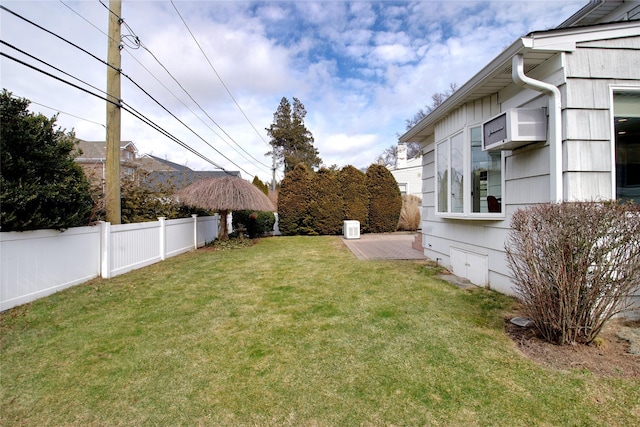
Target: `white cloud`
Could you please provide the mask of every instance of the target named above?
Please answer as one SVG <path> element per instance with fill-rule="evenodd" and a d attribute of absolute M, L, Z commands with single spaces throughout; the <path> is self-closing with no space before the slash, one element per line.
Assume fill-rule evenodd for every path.
<path fill-rule="evenodd" d="M 122 98 L 177 137 L 229 170 L 243 169 L 246 179 L 256 174 L 263 180 L 270 179 L 264 128 L 269 126 L 281 98 L 297 96 L 308 109 L 307 126 L 314 136 L 323 163 L 367 167 L 386 148 L 396 142 L 396 134 L 404 132 L 405 120 L 430 101 L 433 93 L 445 90 L 452 81 L 461 85 L 516 38 L 534 30 L 544 30 L 560 23 L 583 5 L 584 1 L 504 1 L 498 2 L 458 1 L 382 2 L 378 1 L 266 2 L 188 1 L 174 2 L 222 79 L 257 131 L 245 119 L 194 42 L 171 3 L 152 1 L 122 2 L 125 21 L 199 104 L 222 126 L 234 142 L 212 123 L 144 49 L 128 50 L 122 55 L 123 71 L 230 160 L 226 160 L 124 78 Z M 106 59 L 108 11 L 98 2 L 64 2 L 82 16 L 59 2 L 6 2 L 2 4 Z M 2 57 L 1 85 L 18 95 L 92 121 L 105 122 L 105 102 Z M 104 90 L 107 66 L 2 11 L 2 39 Z M 142 153 L 148 152 L 197 169 L 212 168 L 207 163 L 124 112 L 121 139 L 134 141 Z M 57 123 L 68 129 L 75 128 L 78 137 L 91 140 L 104 139 L 104 127 L 62 114 Z M 237 143 L 259 162 L 247 160 L 244 151 L 232 148 Z M 32 104 L 32 109 L 51 116 L 54 112 Z M 19 55 L 4 46 L 3 52 Z M 149 74 L 132 56 L 154 74 Z M 180 98 L 179 102 L 163 85 Z M 196 118 L 183 103 L 197 114 Z"/>

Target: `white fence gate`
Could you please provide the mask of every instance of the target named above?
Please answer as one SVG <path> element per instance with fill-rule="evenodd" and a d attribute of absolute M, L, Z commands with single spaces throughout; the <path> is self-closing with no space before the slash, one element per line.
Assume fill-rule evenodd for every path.
<path fill-rule="evenodd" d="M 218 237 L 219 215 L 198 218 L 195 214 L 192 218 L 169 220 L 162 218 L 155 222 L 115 225 L 103 222 L 96 226 L 71 228 L 64 231 L 44 230 L 0 233 L 0 312 L 98 277 L 108 278 L 134 270 L 202 246 Z"/>

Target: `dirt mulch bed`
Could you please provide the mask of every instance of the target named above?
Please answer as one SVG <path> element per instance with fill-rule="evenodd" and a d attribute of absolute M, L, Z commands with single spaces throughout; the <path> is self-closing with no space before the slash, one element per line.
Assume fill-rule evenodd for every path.
<path fill-rule="evenodd" d="M 609 321 L 594 344 L 588 345 L 579 344 L 559 346 L 548 342 L 541 338 L 533 327 L 521 327 L 509 322 L 514 316 L 508 316 L 504 318 L 505 332 L 513 341 L 520 352 L 540 365 L 554 369 L 561 370 L 581 369 L 589 371 L 597 376 L 608 377 L 640 377 L 640 354 L 630 354 L 631 344 L 629 337 L 631 330 L 633 335 L 637 335 L 640 328 L 640 322 L 625 322 L 617 320 Z"/>

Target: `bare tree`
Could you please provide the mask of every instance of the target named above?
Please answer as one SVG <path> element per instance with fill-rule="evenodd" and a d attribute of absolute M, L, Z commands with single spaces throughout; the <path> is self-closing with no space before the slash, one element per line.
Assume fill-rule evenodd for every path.
<path fill-rule="evenodd" d="M 413 127 L 440 105 L 459 88 L 456 83 L 450 83 L 449 88 L 442 92 L 434 93 L 431 98 L 432 100 L 431 104 L 419 109 L 412 118 L 405 120 L 405 130 L 407 131 Z M 396 164 L 397 156 L 397 145 L 394 144 L 385 149 L 376 159 L 375 163 L 387 166 L 393 166 Z M 414 158 L 420 155 L 420 144 L 411 142 L 406 144 L 407 146 L 407 158 L 409 159 Z M 400 133 L 396 136 L 400 137 Z"/>

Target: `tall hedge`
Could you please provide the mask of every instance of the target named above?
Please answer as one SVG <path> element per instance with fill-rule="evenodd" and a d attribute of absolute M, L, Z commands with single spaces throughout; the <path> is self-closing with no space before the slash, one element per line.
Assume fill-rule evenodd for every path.
<path fill-rule="evenodd" d="M 2 231 L 20 231 L 42 229 L 60 229 L 88 225 L 94 205 L 90 193 L 90 185 L 80 165 L 73 160 L 80 154 L 73 132 L 68 133 L 56 126 L 57 115 L 50 118 L 28 111 L 29 101 L 21 98 L 14 98 L 10 92 L 3 90 L 0 97 L 0 226 Z"/>
<path fill-rule="evenodd" d="M 314 221 L 314 228 L 317 233 L 321 235 L 333 235 L 340 234 L 342 230 L 342 221 L 344 210 L 344 204 L 339 183 L 335 172 L 325 168 L 321 168 L 313 177 L 311 188 L 310 213 Z"/>
<path fill-rule="evenodd" d="M 402 207 L 402 198 L 397 182 L 391 173 L 384 165 L 373 164 L 367 169 L 366 176 L 370 199 L 369 202 L 369 231 L 374 233 L 387 232 L 393 232 L 397 230 L 399 220 Z"/>
<path fill-rule="evenodd" d="M 286 174 L 281 183 L 278 199 L 278 226 L 280 231 L 283 235 L 314 234 L 313 221 L 310 213 L 311 177 L 310 172 L 307 166 L 301 163 L 297 165 L 294 169 Z"/>
<path fill-rule="evenodd" d="M 351 165 L 347 165 L 338 172 L 337 177 L 344 204 L 344 209 L 343 220 L 356 220 L 360 222 L 360 228 L 362 232 L 368 231 L 369 215 L 369 191 L 366 182 L 366 174 Z"/>

